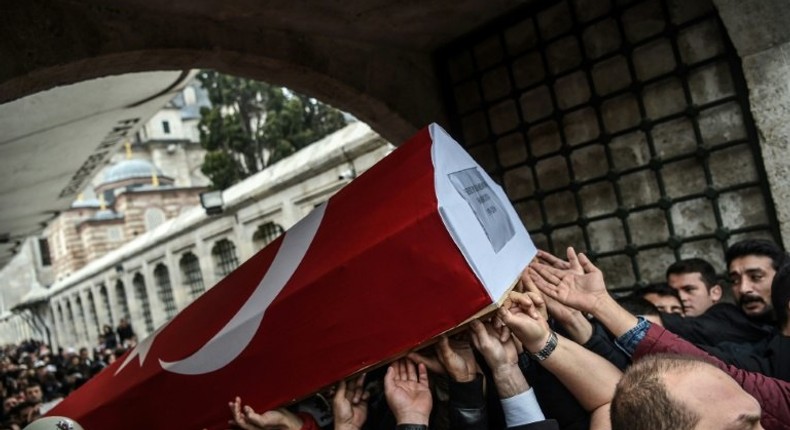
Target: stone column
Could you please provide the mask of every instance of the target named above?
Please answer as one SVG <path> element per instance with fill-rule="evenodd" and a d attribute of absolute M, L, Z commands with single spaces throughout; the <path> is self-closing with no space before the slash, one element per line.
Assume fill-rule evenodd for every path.
<path fill-rule="evenodd" d="M 790 7 L 786 1 L 778 0 L 714 0 L 729 35 L 743 62 L 743 69 L 749 92 L 749 101 L 759 136 L 762 155 L 784 247 L 790 246 L 790 180 L 790 164 L 787 156 L 790 145 L 790 73 L 790 32 L 786 31 L 790 19 Z"/>

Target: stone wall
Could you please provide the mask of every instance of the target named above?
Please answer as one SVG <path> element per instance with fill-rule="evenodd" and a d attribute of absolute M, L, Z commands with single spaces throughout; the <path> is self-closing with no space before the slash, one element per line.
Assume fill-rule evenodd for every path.
<path fill-rule="evenodd" d="M 58 280 L 74 272 L 84 265 L 86 261 L 86 255 L 82 240 L 77 229 L 78 225 L 95 214 L 97 208 L 72 208 L 63 212 L 48 225 L 44 233 L 49 243 L 55 280 Z"/>
<path fill-rule="evenodd" d="M 150 160 L 155 165 L 160 168 L 165 175 L 173 178 L 175 186 L 192 186 L 196 187 L 209 185 L 210 181 L 200 170 L 202 166 L 206 151 L 201 146 L 198 142 L 191 142 L 185 141 L 148 141 L 145 144 L 150 154 Z"/>
<path fill-rule="evenodd" d="M 750 105 L 757 129 L 761 146 L 763 165 L 769 180 L 773 204 L 778 220 L 782 239 L 786 247 L 790 245 L 790 180 L 790 167 L 787 156 L 790 145 L 790 87 L 787 82 L 790 75 L 790 33 L 787 29 L 790 21 L 790 8 L 786 2 L 779 0 L 749 0 L 745 1 L 713 0 L 717 8 L 739 55 L 743 62 L 743 69 L 748 87 Z"/>
<path fill-rule="evenodd" d="M 78 231 L 82 240 L 82 246 L 86 253 L 86 261 L 89 262 L 97 259 L 120 246 L 124 243 L 123 228 L 124 218 L 118 218 L 113 220 L 93 221 L 85 221 L 79 225 Z"/>

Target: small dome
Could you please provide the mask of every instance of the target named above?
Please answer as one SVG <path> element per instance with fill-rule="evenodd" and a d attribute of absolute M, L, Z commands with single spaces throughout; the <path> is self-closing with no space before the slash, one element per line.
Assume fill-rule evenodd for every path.
<path fill-rule="evenodd" d="M 102 205 L 98 199 L 93 198 L 91 199 L 79 200 L 75 201 L 71 204 L 71 208 L 98 208 Z"/>
<path fill-rule="evenodd" d="M 109 220 L 118 218 L 120 215 L 112 211 L 113 210 L 101 210 L 96 213 L 92 219 L 95 220 Z"/>
<path fill-rule="evenodd" d="M 122 161 L 107 169 L 104 175 L 104 183 L 111 183 L 134 178 L 150 178 L 155 171 L 158 176 L 163 176 L 163 172 L 149 161 L 142 159 L 131 159 Z"/>

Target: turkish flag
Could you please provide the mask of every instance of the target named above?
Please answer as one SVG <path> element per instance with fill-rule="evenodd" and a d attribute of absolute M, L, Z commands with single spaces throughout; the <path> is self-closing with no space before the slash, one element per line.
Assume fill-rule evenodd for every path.
<path fill-rule="evenodd" d="M 226 403 L 238 395 L 259 412 L 297 400 L 363 369 L 390 360 L 463 323 L 476 314 L 492 308 L 517 281 L 520 272 L 535 255 L 535 248 L 504 193 L 445 131 L 433 123 L 359 177 L 212 288 L 170 321 L 54 408 L 49 415 L 72 417 L 87 430 L 192 429 L 225 429 L 230 416 Z"/>

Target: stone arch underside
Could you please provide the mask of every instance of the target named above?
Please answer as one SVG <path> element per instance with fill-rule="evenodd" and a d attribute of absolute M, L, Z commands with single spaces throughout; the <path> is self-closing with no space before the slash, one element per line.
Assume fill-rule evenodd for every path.
<path fill-rule="evenodd" d="M 393 46 L 389 47 L 346 38 L 268 28 L 264 25 L 239 28 L 206 17 L 151 13 L 141 10 L 80 3 L 34 1 L 7 5 L 0 22 L 0 54 L 15 61 L 4 61 L 0 68 L 0 103 L 59 86 L 99 77 L 142 71 L 210 68 L 226 73 L 265 81 L 308 94 L 353 114 L 391 141 L 400 142 L 428 122 L 444 120 L 430 54 Z"/>

